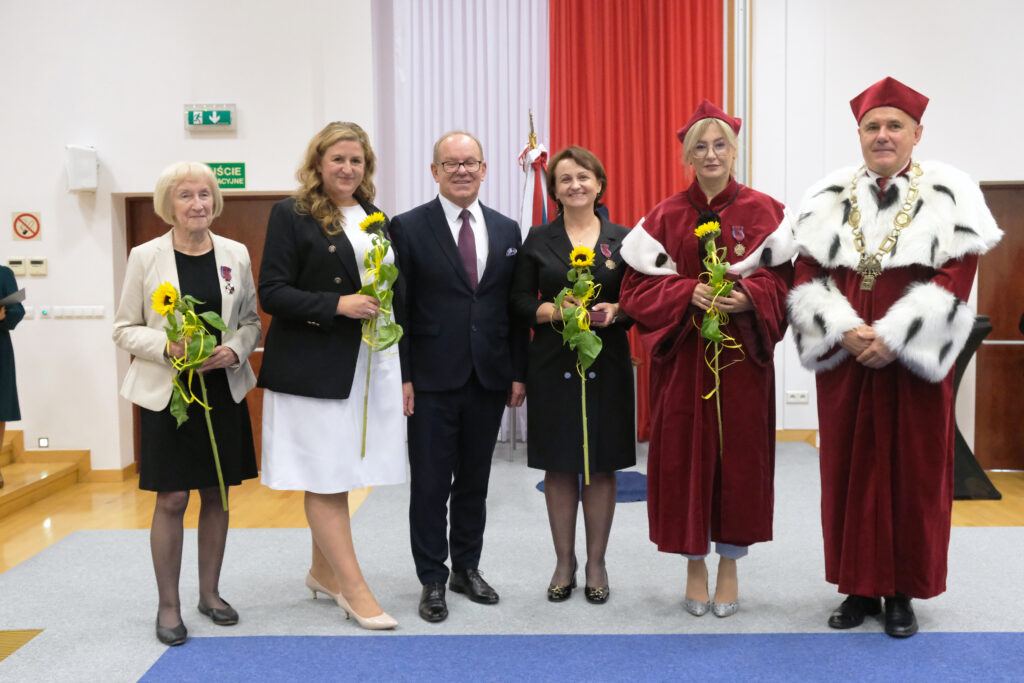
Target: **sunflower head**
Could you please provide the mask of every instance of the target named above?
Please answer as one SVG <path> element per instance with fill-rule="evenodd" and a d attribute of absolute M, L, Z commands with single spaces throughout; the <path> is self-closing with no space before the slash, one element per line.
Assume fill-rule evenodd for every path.
<path fill-rule="evenodd" d="M 173 285 L 169 282 L 164 282 L 158 286 L 152 295 L 152 307 L 159 315 L 164 316 L 173 311 L 178 300 L 179 296 L 177 291 Z"/>
<path fill-rule="evenodd" d="M 595 255 L 592 249 L 585 246 L 576 246 L 570 253 L 570 261 L 573 266 L 579 268 L 591 266 L 593 264 Z"/>
<path fill-rule="evenodd" d="M 720 231 L 720 225 L 718 221 L 713 220 L 709 220 L 699 224 L 695 230 L 695 234 L 698 238 L 702 238 L 707 235 L 712 234 L 717 235 Z"/>
<path fill-rule="evenodd" d="M 359 223 L 360 229 L 364 232 L 379 232 L 382 228 L 385 222 L 385 218 L 382 212 L 377 211 L 369 215 Z"/>

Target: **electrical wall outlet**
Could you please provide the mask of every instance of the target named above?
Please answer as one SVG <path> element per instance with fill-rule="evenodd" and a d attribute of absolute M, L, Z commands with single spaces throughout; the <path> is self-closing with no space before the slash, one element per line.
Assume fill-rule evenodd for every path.
<path fill-rule="evenodd" d="M 807 390 L 788 390 L 786 393 L 786 404 L 809 404 L 809 395 Z"/>

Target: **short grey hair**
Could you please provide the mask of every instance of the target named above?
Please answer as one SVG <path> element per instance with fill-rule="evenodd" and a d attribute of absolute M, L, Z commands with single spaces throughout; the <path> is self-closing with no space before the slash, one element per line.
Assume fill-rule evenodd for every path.
<path fill-rule="evenodd" d="M 172 194 L 177 187 L 183 180 L 193 180 L 204 181 L 209 185 L 213 198 L 213 218 L 217 217 L 222 213 L 224 202 L 220 189 L 212 170 L 207 164 L 199 162 L 191 162 L 181 161 L 173 164 L 164 169 L 159 176 L 154 193 L 153 200 L 155 213 L 169 225 L 175 225 L 175 218 Z"/>

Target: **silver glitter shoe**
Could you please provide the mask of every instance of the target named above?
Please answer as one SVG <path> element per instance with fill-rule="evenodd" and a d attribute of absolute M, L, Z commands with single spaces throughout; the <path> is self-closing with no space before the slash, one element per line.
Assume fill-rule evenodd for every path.
<path fill-rule="evenodd" d="M 739 608 L 739 600 L 723 604 L 711 602 L 711 609 L 716 617 L 722 618 L 730 616 L 736 613 Z"/>
<path fill-rule="evenodd" d="M 695 617 L 700 617 L 707 613 L 712 608 L 712 604 L 711 600 L 702 602 L 686 597 L 684 600 L 684 609 Z"/>

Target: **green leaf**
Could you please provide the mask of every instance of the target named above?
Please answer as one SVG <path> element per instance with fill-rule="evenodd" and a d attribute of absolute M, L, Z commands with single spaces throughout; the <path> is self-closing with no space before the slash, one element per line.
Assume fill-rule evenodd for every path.
<path fill-rule="evenodd" d="M 172 342 L 176 342 L 179 341 L 180 334 L 180 330 L 164 327 L 168 340 Z"/>
<path fill-rule="evenodd" d="M 370 296 L 377 298 L 377 293 L 373 283 L 369 283 L 362 286 L 358 292 L 360 294 Z"/>
<path fill-rule="evenodd" d="M 714 293 L 718 296 L 728 296 L 731 292 L 733 288 L 734 284 L 732 281 L 726 280 L 722 280 Z"/>
<path fill-rule="evenodd" d="M 228 332 L 230 331 L 219 314 L 213 311 L 209 311 L 199 314 L 199 317 L 208 323 L 216 329 L 224 332 Z"/>
<path fill-rule="evenodd" d="M 575 268 L 571 268 L 567 274 L 567 278 L 569 282 L 574 283 L 578 280 L 579 274 Z"/>
<path fill-rule="evenodd" d="M 188 404 L 183 397 L 179 389 L 180 385 L 177 378 L 173 378 L 174 387 L 170 403 L 170 413 L 176 419 L 178 429 L 189 419 L 187 412 Z"/>
<path fill-rule="evenodd" d="M 580 298 L 586 295 L 590 288 L 590 284 L 588 280 L 581 278 L 575 283 L 573 290 L 573 295 L 578 298 Z"/>
<path fill-rule="evenodd" d="M 197 299 L 190 295 L 185 295 L 178 301 L 185 305 L 188 310 L 194 310 L 195 304 L 204 304 L 205 302 L 197 300 Z"/>
<path fill-rule="evenodd" d="M 596 359 L 602 350 L 603 342 L 594 332 L 590 331 L 579 335 L 577 339 L 576 348 L 581 367 L 584 371 L 590 367 Z"/>
<path fill-rule="evenodd" d="M 720 343 L 724 342 L 724 337 L 720 330 L 720 323 L 717 317 L 712 315 L 706 315 L 701 326 L 701 336 L 704 338 L 714 342 Z"/>
<path fill-rule="evenodd" d="M 376 350 L 382 350 L 387 349 L 399 341 L 403 333 L 402 327 L 396 323 L 389 323 L 378 328 L 377 333 L 377 341 Z"/>
<path fill-rule="evenodd" d="M 563 338 L 570 338 L 579 331 L 577 315 L 577 311 L 579 307 L 574 306 L 570 306 L 562 309 L 561 313 L 564 324 L 563 333 Z"/>
<path fill-rule="evenodd" d="M 382 283 L 389 287 L 393 285 L 397 279 L 399 272 L 397 267 L 393 264 L 389 264 L 382 264 L 379 270 L 379 277 Z"/>
<path fill-rule="evenodd" d="M 191 365 L 199 364 L 207 359 L 212 353 L 216 345 L 216 339 L 213 335 L 206 334 L 194 336 L 188 346 L 188 358 Z"/>

